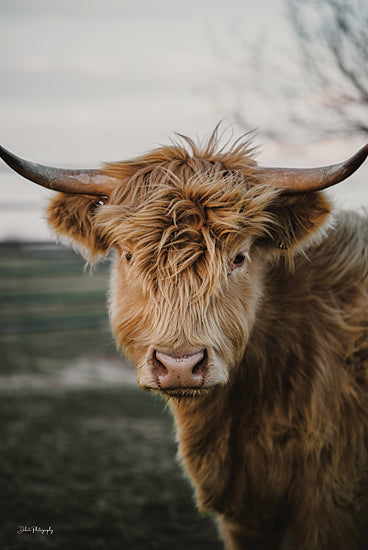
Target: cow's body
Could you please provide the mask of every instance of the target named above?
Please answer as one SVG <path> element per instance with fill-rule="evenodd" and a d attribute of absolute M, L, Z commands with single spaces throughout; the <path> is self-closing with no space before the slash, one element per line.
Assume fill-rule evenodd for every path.
<path fill-rule="evenodd" d="M 367 495 L 368 395 L 368 333 L 367 326 L 368 304 L 368 220 L 350 213 L 340 215 L 322 242 L 310 248 L 307 256 L 297 256 L 294 272 L 287 272 L 283 263 L 272 266 L 265 275 L 262 300 L 259 305 L 256 322 L 241 362 L 234 371 L 231 381 L 224 389 L 201 402 L 191 401 L 172 405 L 178 430 L 180 454 L 194 483 L 200 508 L 204 510 L 212 509 L 220 514 L 222 529 L 229 548 L 277 548 L 286 527 L 290 524 L 297 547 L 307 550 L 324 548 L 339 549 L 354 548 L 357 512 L 361 509 L 362 524 L 367 520 L 364 514 L 363 495 Z"/>
<path fill-rule="evenodd" d="M 177 428 L 180 456 L 194 485 L 200 509 L 216 511 L 227 550 L 277 550 L 288 528 L 298 550 L 343 550 L 356 548 L 367 518 L 368 416 L 368 220 L 350 212 L 331 220 L 329 200 L 319 191 L 342 180 L 358 168 L 368 154 L 367 146 L 343 164 L 311 170 L 262 169 L 256 164 L 247 143 L 237 142 L 227 150 L 219 149 L 215 133 L 205 147 L 198 147 L 190 140 L 154 151 L 135 160 L 107 165 L 102 171 L 64 171 L 41 167 L 0 151 L 7 163 L 28 179 L 63 192 L 51 201 L 47 215 L 52 228 L 83 246 L 92 260 L 114 247 L 116 251 L 111 288 L 110 309 L 111 324 L 115 339 L 136 364 L 138 384 L 144 389 L 162 392 L 171 402 Z"/>

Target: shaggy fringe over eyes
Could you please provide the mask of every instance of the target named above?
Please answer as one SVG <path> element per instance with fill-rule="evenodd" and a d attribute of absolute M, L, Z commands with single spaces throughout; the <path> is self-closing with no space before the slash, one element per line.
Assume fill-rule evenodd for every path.
<path fill-rule="evenodd" d="M 95 218 L 97 230 L 105 235 L 109 245 L 118 247 L 127 246 L 133 253 L 134 274 L 148 294 L 159 299 L 170 297 L 173 286 L 181 284 L 182 308 L 187 308 L 190 296 L 190 304 L 215 292 L 220 292 L 227 283 L 227 274 L 231 253 L 237 253 L 236 246 L 266 233 L 264 228 L 273 223 L 273 217 L 264 212 L 265 206 L 279 193 L 271 188 L 260 185 L 256 164 L 253 158 L 249 140 L 239 140 L 232 145 L 226 144 L 219 148 L 217 129 L 205 145 L 196 145 L 190 138 L 179 136 L 180 140 L 167 147 L 162 147 L 134 160 L 105 165 L 105 172 L 121 181 L 110 198 L 110 204 L 99 209 Z"/>
<path fill-rule="evenodd" d="M 329 212 L 328 203 L 319 192 L 300 197 L 281 197 L 280 191 L 269 185 L 263 185 L 254 156 L 255 151 L 248 134 L 231 144 L 219 145 L 218 127 L 206 143 L 197 145 L 189 138 L 181 136 L 169 146 L 159 148 L 130 161 L 105 164 L 104 173 L 117 179 L 117 184 L 106 205 L 100 205 L 97 197 L 58 194 L 48 207 L 48 221 L 58 234 L 69 236 L 81 247 L 83 254 L 92 265 L 113 246 L 127 245 L 135 248 L 134 260 L 138 270 L 146 272 L 146 279 L 151 278 L 153 272 L 176 283 L 177 277 L 193 266 L 198 279 L 204 280 L 203 275 L 207 269 L 206 279 L 208 288 L 214 288 L 218 280 L 224 277 L 230 255 L 237 252 L 235 247 L 256 239 L 276 257 L 283 255 L 291 267 L 296 247 L 313 233 L 326 218 Z M 205 291 L 202 285 L 199 295 Z M 285 246 L 280 251 L 280 242 Z"/>
<path fill-rule="evenodd" d="M 103 232 L 107 229 L 110 239 L 116 228 L 115 245 L 119 238 L 119 224 L 124 217 L 133 223 L 141 221 L 133 214 L 142 208 L 142 218 L 147 216 L 150 230 L 157 230 L 156 243 L 159 238 L 159 226 L 152 227 L 152 219 L 158 219 L 164 232 L 160 245 L 162 249 L 169 238 L 169 233 L 177 230 L 178 225 L 188 222 L 199 231 L 203 219 L 211 213 L 215 225 L 211 228 L 210 237 L 224 239 L 224 248 L 231 245 L 229 235 L 242 238 L 247 229 L 249 238 L 260 237 L 275 258 L 284 257 L 286 266 L 292 268 L 295 252 L 302 251 L 305 242 L 309 242 L 317 230 L 327 219 L 330 212 L 330 204 L 322 192 L 296 196 L 282 196 L 279 190 L 269 184 L 263 185 L 255 158 L 258 149 L 252 145 L 252 133 L 246 134 L 233 142 L 229 140 L 222 145 L 219 124 L 207 142 L 197 144 L 188 137 L 181 135 L 170 146 L 158 148 L 138 158 L 122 162 L 106 164 L 104 169 L 107 175 L 121 180 L 110 199 L 110 204 L 119 205 L 121 210 L 106 209 L 106 216 L 98 217 L 98 223 L 112 215 L 110 228 L 103 223 L 100 227 Z M 155 209 L 150 210 L 147 204 L 151 198 L 152 203 L 156 200 L 157 211 L 159 204 L 167 210 L 167 217 L 164 221 Z M 126 238 L 123 230 L 120 239 Z M 204 237 L 208 244 L 210 239 Z"/>
<path fill-rule="evenodd" d="M 232 172 L 232 177 L 246 182 L 246 187 L 257 183 L 257 166 L 252 156 L 255 150 L 251 145 L 250 137 L 246 136 L 230 144 L 228 140 L 221 148 L 219 144 L 220 138 L 217 126 L 207 143 L 197 145 L 188 137 L 177 135 L 177 139 L 169 146 L 159 148 L 132 160 L 106 164 L 103 170 L 107 175 L 116 178 L 117 186 L 107 201 L 109 205 L 119 205 L 121 209 L 117 214 L 118 222 L 126 214 L 130 214 L 144 202 L 150 193 L 165 180 L 165 172 L 172 175 L 178 181 L 185 185 L 187 181 L 195 175 L 211 174 L 213 178 L 222 179 Z M 111 243 L 106 241 L 105 236 L 96 223 L 95 214 L 105 210 L 106 206 L 100 206 L 98 197 L 68 195 L 59 192 L 50 203 L 47 214 L 49 224 L 58 234 L 69 237 L 82 249 L 82 253 L 90 263 L 95 263 L 101 255 L 106 253 Z M 238 170 L 238 176 L 234 175 Z"/>
<path fill-rule="evenodd" d="M 141 284 L 151 296 L 167 296 L 172 286 L 180 283 L 181 288 L 187 287 L 191 301 L 200 299 L 213 293 L 221 291 L 226 283 L 231 254 L 236 254 L 238 247 L 265 233 L 265 227 L 272 224 L 272 216 L 264 212 L 262 207 L 275 196 L 275 192 L 260 185 L 249 188 L 244 174 L 230 173 L 225 177 L 216 171 L 196 173 L 183 166 L 190 173 L 178 175 L 165 168 L 156 168 L 141 181 L 134 183 L 149 189 L 139 205 L 112 205 L 101 208 L 96 217 L 96 223 L 99 230 L 105 234 L 110 246 L 126 246 L 134 252 L 131 264 L 134 269 L 132 275 L 140 278 Z"/>

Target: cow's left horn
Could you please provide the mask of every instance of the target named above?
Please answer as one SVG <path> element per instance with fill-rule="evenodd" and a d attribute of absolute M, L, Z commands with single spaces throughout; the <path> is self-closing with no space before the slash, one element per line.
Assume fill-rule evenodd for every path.
<path fill-rule="evenodd" d="M 0 156 L 11 168 L 27 179 L 42 186 L 53 190 L 71 194 L 82 194 L 104 196 L 108 196 L 117 184 L 117 180 L 113 178 L 106 176 L 98 169 L 87 170 L 81 169 L 61 169 L 45 166 L 27 161 L 20 158 L 0 146 Z"/>
<path fill-rule="evenodd" d="M 337 164 L 323 167 L 308 169 L 300 169 L 260 167 L 260 173 L 263 180 L 274 183 L 276 187 L 280 188 L 286 194 L 305 193 L 325 189 L 338 183 L 347 178 L 356 171 L 368 156 L 368 143 L 353 156 L 344 162 Z"/>

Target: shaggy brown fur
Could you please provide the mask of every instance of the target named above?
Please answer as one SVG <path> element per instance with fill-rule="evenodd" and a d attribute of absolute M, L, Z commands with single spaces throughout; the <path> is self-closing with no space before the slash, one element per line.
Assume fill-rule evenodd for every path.
<path fill-rule="evenodd" d="M 117 179 L 116 190 L 102 207 L 94 197 L 58 195 L 48 209 L 49 224 L 60 234 L 69 236 L 83 247 L 92 261 L 113 247 L 117 250 L 111 289 L 111 324 L 117 342 L 136 363 L 138 383 L 149 390 L 152 380 L 149 367 L 155 346 L 174 352 L 202 348 L 210 350 L 210 362 L 206 389 L 167 393 L 175 418 L 181 459 L 193 483 L 200 511 L 215 510 L 227 550 L 278 549 L 287 528 L 291 530 L 295 548 L 303 550 L 352 549 L 358 546 L 360 529 L 366 520 L 368 421 L 368 302 L 367 281 L 368 259 L 368 221 L 352 213 L 329 219 L 330 204 L 322 193 L 285 197 L 274 188 L 263 185 L 248 143 L 238 142 L 227 150 L 217 149 L 216 134 L 202 149 L 189 140 L 159 149 L 132 161 L 106 165 L 105 173 Z M 232 272 L 229 267 L 240 250 L 247 257 L 244 265 Z"/>

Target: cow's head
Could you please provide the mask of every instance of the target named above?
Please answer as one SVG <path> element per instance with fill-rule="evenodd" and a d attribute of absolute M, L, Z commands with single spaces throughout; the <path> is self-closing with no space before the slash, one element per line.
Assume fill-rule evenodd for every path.
<path fill-rule="evenodd" d="M 205 147 L 197 147 L 190 139 L 157 150 L 131 161 L 109 164 L 100 170 L 59 170 L 26 162 L 2 149 L 2 156 L 9 165 L 28 179 L 62 193 L 52 200 L 48 210 L 48 221 L 58 234 L 66 235 L 81 245 L 93 259 L 113 248 L 116 252 L 111 288 L 110 313 L 112 329 L 117 342 L 136 363 L 138 384 L 146 389 L 158 390 L 172 397 L 194 396 L 228 382 L 232 367 L 240 361 L 255 321 L 257 306 L 263 294 L 263 274 L 266 264 L 282 256 L 290 263 L 296 250 L 311 238 L 326 220 L 330 210 L 328 201 L 319 191 L 344 179 L 357 169 L 368 155 L 368 145 L 345 163 L 322 168 L 301 170 L 258 167 L 248 143 L 237 143 L 226 151 L 217 148 L 215 134 Z"/>

